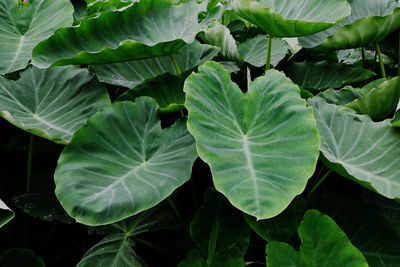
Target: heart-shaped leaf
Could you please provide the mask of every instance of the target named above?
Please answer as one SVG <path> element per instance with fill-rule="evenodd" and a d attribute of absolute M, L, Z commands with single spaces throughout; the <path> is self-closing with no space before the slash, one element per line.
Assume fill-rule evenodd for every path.
<path fill-rule="evenodd" d="M 400 145 L 400 133 L 392 127 L 390 127 L 388 119 L 382 122 L 373 122 L 367 115 L 358 115 L 351 109 L 326 103 L 323 99 L 316 97 L 308 101 L 313 107 L 318 129 L 320 134 L 322 143 L 320 148 L 322 153 L 327 160 L 327 164 L 333 169 L 342 175 L 355 180 L 362 185 L 375 191 L 389 198 L 396 199 L 400 199 Z"/>
<path fill-rule="evenodd" d="M 351 6 L 351 15 L 335 27 L 319 33 L 299 38 L 299 41 L 302 46 L 308 48 L 314 48 L 315 51 L 324 51 L 344 49 L 361 47 L 369 44 L 373 45 L 382 40 L 390 33 L 400 27 L 400 10 L 398 1 L 394 0 L 347 0 Z"/>
<path fill-rule="evenodd" d="M 107 236 L 94 246 L 86 252 L 81 261 L 77 265 L 77 267 L 109 266 L 138 267 L 147 266 L 139 256 L 138 257 L 131 247 L 135 244 L 125 235 L 127 234 L 115 234 Z"/>
<path fill-rule="evenodd" d="M 381 83 L 376 87 L 371 90 L 363 97 L 355 100 L 345 105 L 353 109 L 358 113 L 361 114 L 366 114 L 370 116 L 374 121 L 378 121 L 386 119 L 393 115 L 394 111 L 395 112 L 400 99 L 400 80 L 399 76 Z"/>
<path fill-rule="evenodd" d="M 31 57 L 32 50 L 38 43 L 52 35 L 58 28 L 63 27 L 71 26 L 73 21 L 73 15 L 74 10 L 72 4 L 67 0 L 59 0 L 55 1 L 39 0 L 32 1 L 26 6 L 21 5 L 18 0 L 1 0 L 0 5 L 0 74 L 9 73 L 26 67 Z"/>
<path fill-rule="evenodd" d="M 254 66 L 259 67 L 264 66 L 267 60 L 268 42 L 268 37 L 263 35 L 257 35 L 256 37 L 249 39 L 242 43 L 238 45 L 239 52 L 240 52 L 246 62 Z M 288 52 L 290 48 L 286 41 L 279 38 L 272 38 L 271 62 L 271 66 L 275 66 L 285 57 Z"/>
<path fill-rule="evenodd" d="M 267 266 L 272 267 L 290 266 L 299 267 L 309 267 L 326 266 L 339 267 L 343 266 L 368 267 L 367 262 L 363 255 L 349 240 L 345 234 L 332 219 L 316 210 L 308 210 L 299 226 L 298 232 L 299 236 L 302 241 L 300 248 L 300 252 L 298 252 L 287 243 L 269 242 L 266 249 L 267 255 Z"/>
<path fill-rule="evenodd" d="M 194 0 L 184 1 L 177 5 L 174 0 L 148 0 L 138 2 L 122 11 L 106 12 L 97 17 L 83 20 L 79 26 L 60 29 L 50 38 L 40 43 L 33 51 L 33 64 L 41 68 L 46 68 L 52 65 L 112 63 L 172 54 L 186 43 L 192 43 L 196 35 L 200 30 L 198 22 L 198 12 L 204 8 L 204 4 L 199 4 Z"/>
<path fill-rule="evenodd" d="M 7 223 L 15 216 L 14 212 L 7 207 L 4 202 L 0 199 L 0 227 L 4 226 Z"/>
<path fill-rule="evenodd" d="M 161 57 L 157 57 L 120 63 L 109 64 L 91 65 L 90 69 L 94 72 L 101 82 L 132 88 L 146 80 L 154 78 L 165 73 L 169 73 L 174 75 L 178 75 L 174 66 L 172 59 L 168 56 Z M 201 44 L 197 41 L 186 45 L 175 52 L 174 57 L 181 72 L 185 72 L 192 69 L 206 61 L 215 57 L 218 53 L 218 48 L 205 44 Z"/>
<path fill-rule="evenodd" d="M 357 67 L 353 67 L 343 64 L 338 64 L 326 60 L 318 62 L 312 61 L 294 62 L 288 65 L 285 72 L 295 83 L 306 89 L 322 90 L 330 87 L 334 88 L 338 88 L 344 85 L 365 81 L 375 75 L 375 73 L 369 70 Z"/>
<path fill-rule="evenodd" d="M 229 73 L 220 64 L 213 62 L 208 62 L 199 67 L 199 72 L 191 75 L 185 82 L 186 101 L 185 105 L 189 111 L 188 128 L 196 140 L 199 156 L 210 165 L 216 189 L 224 194 L 234 206 L 247 213 L 261 219 L 274 217 L 285 209 L 295 196 L 303 191 L 308 179 L 314 171 L 318 156 L 319 140 L 311 108 L 306 107 L 304 100 L 300 98 L 299 88 L 294 84 L 282 73 L 275 70 L 270 70 L 262 77 L 255 80 L 247 93 L 243 94 L 236 84 L 231 81 Z"/>
<path fill-rule="evenodd" d="M 73 135 L 86 121 L 91 116 L 101 107 L 110 103 L 109 97 L 106 89 L 86 70 L 75 67 L 58 67 L 42 70 L 32 67 L 21 73 L 20 79 L 16 81 L 9 80 L 0 76 L 0 116 L 4 118 L 16 126 L 31 133 L 58 143 L 65 144 L 69 142 Z"/>
<path fill-rule="evenodd" d="M 180 120 L 172 127 L 162 130 L 157 115 L 157 103 L 152 99 L 147 97 L 137 98 L 135 103 L 129 102 L 117 102 L 93 115 L 88 121 L 74 136 L 70 144 L 64 149 L 59 160 L 55 175 L 56 195 L 70 216 L 85 224 L 92 225 L 99 225 L 112 223 L 136 214 L 154 206 L 170 195 L 176 188 L 180 186 L 190 178 L 192 164 L 197 156 L 195 150 L 194 140 L 188 132 L 184 120 Z"/>
<path fill-rule="evenodd" d="M 337 24 L 344 18 L 349 15 L 351 10 L 349 4 L 344 0 L 304 0 L 300 1 L 294 0 L 285 1 L 279 0 L 233 0 L 233 10 L 239 15 L 259 27 L 272 36 L 277 37 L 294 37 L 308 35 L 325 30 Z"/>

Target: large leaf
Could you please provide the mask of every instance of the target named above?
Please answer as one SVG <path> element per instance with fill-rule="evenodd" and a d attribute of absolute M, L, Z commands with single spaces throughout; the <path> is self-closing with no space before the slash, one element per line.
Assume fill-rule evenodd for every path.
<path fill-rule="evenodd" d="M 292 80 L 303 88 L 308 89 L 320 90 L 330 88 L 328 87 L 338 88 L 344 85 L 363 81 L 368 79 L 375 75 L 372 71 L 357 67 L 357 68 L 342 64 L 335 63 L 325 60 L 320 62 L 313 61 L 293 62 L 287 67 L 285 72 Z"/>
<path fill-rule="evenodd" d="M 396 110 L 398 104 L 400 99 L 400 80 L 399 76 L 381 83 L 376 87 L 371 90 L 363 97 L 355 100 L 345 105 L 351 108 L 361 114 L 366 114 L 370 116 L 374 121 L 378 121 L 386 119 L 393 115 Z"/>
<path fill-rule="evenodd" d="M 286 243 L 272 242 L 268 243 L 267 248 L 267 266 L 272 267 L 290 266 L 299 267 L 335 266 L 339 267 L 343 266 L 352 267 L 368 267 L 367 261 L 362 254 L 349 240 L 346 235 L 331 218 L 323 214 L 316 210 L 309 210 L 305 215 L 299 227 L 298 233 L 302 241 L 300 248 L 300 252 L 298 252 L 292 247 Z"/>
<path fill-rule="evenodd" d="M 86 0 L 87 5 L 86 10 L 89 15 L 99 13 L 101 12 L 115 10 L 123 8 L 128 6 L 135 2 L 139 2 L 139 0 Z"/>
<path fill-rule="evenodd" d="M 137 267 L 146 266 L 141 258 L 137 256 L 135 252 L 130 248 L 135 244 L 125 235 L 127 234 L 115 234 L 107 236 L 94 246 L 86 252 L 81 261 L 77 265 L 77 267 L 109 266 L 128 267 Z"/>
<path fill-rule="evenodd" d="M 263 35 L 257 35 L 256 37 L 249 39 L 242 43 L 238 47 L 239 51 L 244 58 L 244 62 L 245 61 L 254 66 L 260 67 L 266 64 L 268 47 L 268 37 Z M 286 41 L 279 38 L 272 38 L 271 59 L 271 65 L 275 66 L 285 57 L 289 50 L 289 46 Z"/>
<path fill-rule="evenodd" d="M 111 84 L 132 88 L 146 80 L 151 79 L 162 74 L 167 73 L 177 75 L 172 59 L 168 56 L 164 56 L 162 57 L 158 57 L 127 62 L 110 64 L 92 65 L 89 67 L 96 75 L 100 81 Z M 181 72 L 185 72 L 192 69 L 201 64 L 205 61 L 210 60 L 218 54 L 218 48 L 195 41 L 191 44 L 188 44 L 178 50 L 174 55 L 176 61 Z"/>
<path fill-rule="evenodd" d="M 176 5 L 174 0 L 147 0 L 136 3 L 122 11 L 106 12 L 95 18 L 83 20 L 79 26 L 60 29 L 49 39 L 40 43 L 33 51 L 33 65 L 43 68 L 53 65 L 110 63 L 141 59 L 153 56 L 160 56 L 172 54 L 186 43 L 192 43 L 200 28 L 198 24 L 198 12 L 204 7 L 193 0 L 186 1 Z"/>
<path fill-rule="evenodd" d="M 350 5 L 344 0 L 304 0 L 300 1 L 294 0 L 285 1 L 277 0 L 233 0 L 233 9 L 236 13 L 262 29 L 267 33 L 276 37 L 291 37 L 302 36 L 311 34 L 328 29 L 338 23 L 344 18 L 350 14 Z"/>
<path fill-rule="evenodd" d="M 154 206 L 167 197 L 177 188 L 189 179 L 192 165 L 197 156 L 195 150 L 194 141 L 188 132 L 184 120 L 180 120 L 172 127 L 162 130 L 157 115 L 157 103 L 152 99 L 147 97 L 137 98 L 135 103 L 129 102 L 117 102 L 92 116 L 88 121 L 74 136 L 70 144 L 64 149 L 59 160 L 55 175 L 56 189 L 56 194 L 62 205 L 71 216 L 84 224 L 97 225 L 112 223 L 136 214 Z"/>
<path fill-rule="evenodd" d="M 134 101 L 137 97 L 144 96 L 149 96 L 155 99 L 159 106 L 159 113 L 168 113 L 184 109 L 185 96 L 183 92 L 183 88 L 184 80 L 183 78 L 167 74 L 158 77 L 158 78 L 144 82 L 144 83 L 129 90 L 123 94 L 118 98 L 119 101 L 128 100 Z"/>
<path fill-rule="evenodd" d="M 74 11 L 72 4 L 67 0 L 48 1 L 44 0 L 38 0 L 32 1 L 26 6 L 21 5 L 18 0 L 1 0 L 0 5 L 0 74 L 9 73 L 26 67 L 30 59 L 33 48 L 41 41 L 46 39 L 56 30 L 61 27 L 66 27 L 72 25 L 73 19 L 72 15 Z"/>
<path fill-rule="evenodd" d="M 397 29 L 400 25 L 400 8 L 395 8 L 399 5 L 397 0 L 347 0 L 351 6 L 351 15 L 335 27 L 319 33 L 304 37 L 299 38 L 300 43 L 303 47 L 312 48 L 317 51 L 323 51 L 362 47 L 370 44 L 374 44 L 384 39 L 388 34 Z"/>
<path fill-rule="evenodd" d="M 204 257 L 206 257 L 210 262 L 218 251 L 229 248 L 232 245 L 237 244 L 240 249 L 242 257 L 245 254 L 249 245 L 250 230 L 247 224 L 243 218 L 242 213 L 230 205 L 228 201 L 221 195 L 219 193 L 212 190 L 207 190 L 204 197 L 205 202 L 197 211 L 193 220 L 190 226 L 190 235 L 192 238 L 198 245 Z"/>
<path fill-rule="evenodd" d="M 207 62 L 200 67 L 198 74 L 194 73 L 186 80 L 184 90 L 186 94 L 186 106 L 189 112 L 188 129 L 196 139 L 198 155 L 210 165 L 216 189 L 224 194 L 234 206 L 247 213 L 261 219 L 269 218 L 275 216 L 285 209 L 295 196 L 303 191 L 308 179 L 314 171 L 318 154 L 319 140 L 311 108 L 306 107 L 299 94 L 299 88 L 286 78 L 284 74 L 275 70 L 268 71 L 264 76 L 257 79 L 252 83 L 249 90 L 245 95 L 230 79 L 229 72 L 216 62 Z"/>
<path fill-rule="evenodd" d="M 338 195 L 324 193 L 323 194 L 313 195 L 308 199 L 308 206 L 318 209 L 332 217 L 349 238 L 352 243 L 362 252 L 371 267 L 380 267 L 397 266 L 400 262 L 400 254 L 397 252 L 400 251 L 400 232 L 396 232 L 396 222 L 391 221 L 391 217 L 395 217 L 392 212 L 385 214 L 384 210 L 387 201 L 396 203 L 392 200 L 382 201 L 382 199 L 378 199 L 381 207 L 377 207 L 355 199 Z"/>
<path fill-rule="evenodd" d="M 75 67 L 58 67 L 42 70 L 33 67 L 28 69 L 22 73 L 20 79 L 16 81 L 8 80 L 4 77 L 0 77 L 0 116 L 4 118 L 16 126 L 29 132 L 58 143 L 65 144 L 69 142 L 73 135 L 86 121 L 91 116 L 101 107 L 110 103 L 106 89 L 86 70 Z"/>
<path fill-rule="evenodd" d="M 0 227 L 4 226 L 7 223 L 15 216 L 13 211 L 6 206 L 4 202 L 0 199 Z"/>
<path fill-rule="evenodd" d="M 389 198 L 400 198 L 400 145 L 400 133 L 389 125 L 389 121 L 377 122 L 373 122 L 367 115 L 358 115 L 352 110 L 345 107 L 341 107 L 326 103 L 323 99 L 317 97 L 308 101 L 313 107 L 318 129 L 321 137 L 321 151 L 325 158 L 330 162 L 329 166 L 341 174 L 352 179 L 356 179 L 360 184 L 374 190 L 379 193 Z"/>
<path fill-rule="evenodd" d="M 326 90 L 319 93 L 318 96 L 326 100 L 328 103 L 338 105 L 344 105 L 357 99 L 364 96 L 362 92 L 359 88 L 354 88 L 351 86 L 346 86 L 340 90 L 336 90 L 331 88 Z"/>

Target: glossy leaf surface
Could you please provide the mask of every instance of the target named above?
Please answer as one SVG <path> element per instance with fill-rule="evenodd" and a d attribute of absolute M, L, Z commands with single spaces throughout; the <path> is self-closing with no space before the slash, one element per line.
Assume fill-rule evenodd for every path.
<path fill-rule="evenodd" d="M 0 227 L 4 226 L 7 223 L 15 216 L 14 212 L 6 206 L 4 202 L 0 199 Z"/>
<path fill-rule="evenodd" d="M 300 248 L 300 252 L 298 252 L 287 243 L 271 242 L 267 244 L 267 265 L 271 267 L 289 266 L 302 267 L 332 266 L 363 267 L 368 267 L 367 261 L 362 254 L 349 240 L 345 234 L 332 219 L 316 210 L 309 210 L 305 215 L 299 227 L 298 232 L 299 236 L 302 241 Z"/>
<path fill-rule="evenodd" d="M 305 106 L 305 102 L 300 97 L 299 88 L 295 85 L 280 72 L 272 70 L 262 77 L 255 80 L 247 93 L 243 94 L 236 84 L 231 81 L 229 72 L 216 62 L 208 62 L 199 67 L 199 72 L 191 75 L 185 82 L 186 101 L 185 105 L 189 111 L 188 128 L 196 140 L 198 153 L 201 158 L 210 165 L 216 189 L 224 194 L 234 206 L 247 213 L 260 219 L 269 218 L 275 216 L 285 209 L 295 196 L 303 191 L 308 179 L 314 171 L 318 154 L 319 140 L 311 110 Z"/>
<path fill-rule="evenodd" d="M 323 51 L 344 49 L 361 47 L 369 44 L 374 45 L 400 26 L 400 8 L 396 8 L 399 3 L 395 0 L 348 0 L 351 7 L 351 14 L 337 26 L 328 30 L 308 36 L 299 38 L 300 43 L 303 47 L 312 48 L 316 51 Z"/>
<path fill-rule="evenodd" d="M 313 106 L 318 129 L 321 137 L 321 151 L 326 159 L 331 163 L 330 167 L 344 176 L 354 179 L 362 185 L 375 191 L 389 198 L 396 199 L 400 199 L 400 145 L 400 133 L 392 127 L 390 127 L 388 119 L 382 122 L 373 122 L 367 115 L 358 115 L 351 109 L 326 103 L 323 99 L 317 97 L 309 101 L 309 104 Z"/>
<path fill-rule="evenodd" d="M 340 22 L 344 18 L 350 14 L 350 7 L 346 1 L 342 0 L 304 0 L 300 1 L 292 0 L 287 1 L 275 0 L 262 0 L 258 1 L 252 0 L 233 0 L 233 9 L 236 13 L 252 23 L 256 25 L 272 36 L 277 37 L 294 37 L 312 34 L 329 28 Z"/>
<path fill-rule="evenodd" d="M 137 98 L 135 103 L 127 102 L 117 102 L 95 114 L 88 121 L 74 136 L 70 144 L 65 148 L 60 157 L 55 175 L 56 195 L 70 216 L 85 224 L 92 225 L 99 225 L 112 223 L 136 214 L 154 206 L 164 199 L 190 178 L 192 164 L 197 156 L 193 139 L 186 129 L 185 121 L 181 120 L 169 128 L 161 130 L 160 123 L 157 117 L 157 103 L 152 99 L 147 97 Z"/>
<path fill-rule="evenodd" d="M 136 3 L 122 11 L 106 12 L 97 17 L 83 20 L 79 26 L 60 29 L 49 39 L 39 44 L 33 51 L 33 64 L 39 67 L 44 68 L 54 65 L 108 63 L 112 63 L 172 54 L 186 43 L 192 43 L 200 28 L 198 24 L 198 12 L 204 7 L 193 0 L 185 1 L 178 5 L 172 0 L 148 0 Z"/>
<path fill-rule="evenodd" d="M 9 73 L 26 67 L 31 57 L 32 50 L 38 43 L 52 35 L 58 28 L 63 27 L 71 26 L 73 21 L 73 15 L 74 10 L 72 4 L 67 0 L 48 1 L 44 0 L 38 0 L 32 1 L 26 6 L 21 5 L 18 0 L 1 0 L 0 5 L 0 74 Z"/>
<path fill-rule="evenodd" d="M 94 246 L 86 252 L 81 261 L 77 265 L 77 267 L 107 266 L 130 267 L 137 267 L 146 266 L 141 258 L 138 257 L 131 247 L 133 244 L 131 240 L 127 238 L 126 234 L 121 233 L 107 236 Z"/>
<path fill-rule="evenodd" d="M 72 136 L 86 121 L 91 116 L 101 107 L 109 104 L 110 102 L 108 94 L 106 90 L 88 71 L 75 67 L 58 67 L 42 70 L 32 67 L 21 73 L 21 77 L 15 81 L 0 77 L 0 116 L 4 118 L 16 126 L 31 133 L 58 143 L 66 144 L 71 140 Z"/>
<path fill-rule="evenodd" d="M 312 61 L 294 62 L 287 66 L 286 73 L 295 83 L 306 89 L 323 90 L 331 87 L 334 88 L 338 88 L 344 85 L 365 81 L 375 75 L 375 73 L 369 70 L 357 67 L 357 68 L 342 64 L 335 63 L 326 60 L 322 61 Z"/>
<path fill-rule="evenodd" d="M 101 82 L 132 88 L 146 80 L 154 78 L 165 73 L 177 75 L 172 59 L 168 56 L 164 56 L 162 57 L 158 57 L 119 63 L 109 64 L 91 65 L 90 69 L 94 72 Z M 191 44 L 186 45 L 175 52 L 174 57 L 182 73 L 192 69 L 206 61 L 215 57 L 218 53 L 218 48 L 205 44 L 200 44 L 197 40 Z"/>

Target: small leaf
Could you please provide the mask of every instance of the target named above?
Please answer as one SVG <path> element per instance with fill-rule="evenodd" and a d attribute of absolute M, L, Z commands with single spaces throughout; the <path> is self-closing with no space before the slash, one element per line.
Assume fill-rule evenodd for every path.
<path fill-rule="evenodd" d="M 77 265 L 77 267 L 109 266 L 133 267 L 137 267 L 146 266 L 142 259 L 131 249 L 132 244 L 125 234 L 114 234 L 106 237 L 86 252 L 81 261 Z"/>
<path fill-rule="evenodd" d="M 344 18 L 350 14 L 351 9 L 348 3 L 344 0 L 304 0 L 300 2 L 296 0 L 283 1 L 279 0 L 262 0 L 258 1 L 252 0 L 233 0 L 233 10 L 240 16 L 253 23 L 272 36 L 277 37 L 294 37 L 312 34 L 329 28 L 337 24 Z"/>
<path fill-rule="evenodd" d="M 314 114 L 317 121 L 317 125 L 321 138 L 322 143 L 320 149 L 327 161 L 328 166 L 342 175 L 356 181 L 365 187 L 371 189 L 388 198 L 396 199 L 400 199 L 400 160 L 400 133 L 389 125 L 389 120 L 378 122 L 373 122 L 368 116 L 362 115 L 358 115 L 351 109 L 326 103 L 323 99 L 316 97 L 309 100 L 309 104 L 314 108 Z"/>
<path fill-rule="evenodd" d="M 194 140 L 187 131 L 185 121 L 181 120 L 169 128 L 161 131 L 160 122 L 157 117 L 157 104 L 153 99 L 146 97 L 137 98 L 135 103 L 129 102 L 117 102 L 93 115 L 88 121 L 74 136 L 71 142 L 62 153 L 55 173 L 56 195 L 70 216 L 87 225 L 101 225 L 115 222 L 139 213 L 156 205 L 171 194 L 176 189 L 190 178 L 192 164 L 197 156 L 195 150 Z"/>
<path fill-rule="evenodd" d="M 332 219 L 316 210 L 309 210 L 305 215 L 298 229 L 299 236 L 302 241 L 300 248 L 300 252 L 295 251 L 291 246 L 286 243 L 272 242 L 268 243 L 266 251 L 267 253 L 267 266 L 272 267 L 291 266 L 300 267 L 335 266 L 340 266 L 369 267 L 362 253 L 350 242 L 345 234 Z"/>
<path fill-rule="evenodd" d="M 287 66 L 286 71 L 287 76 L 293 80 L 297 84 L 303 88 L 307 89 L 322 90 L 330 87 L 334 88 L 338 88 L 344 85 L 365 81 L 376 74 L 371 71 L 357 67 L 357 68 L 342 64 L 335 63 L 326 60 L 318 62 L 314 61 L 293 62 Z"/>
<path fill-rule="evenodd" d="M 22 129 L 39 136 L 61 144 L 66 144 L 71 140 L 72 136 L 86 121 L 91 116 L 101 107 L 109 104 L 110 102 L 107 90 L 101 85 L 97 81 L 88 71 L 77 67 L 58 67 L 42 70 L 32 67 L 22 72 L 19 80 L 13 81 L 0 76 L 0 116 L 4 118 L 16 126 Z"/>
<path fill-rule="evenodd" d="M 184 90 L 186 94 L 186 101 L 185 105 L 189 112 L 188 128 L 196 140 L 198 155 L 211 166 L 215 188 L 224 194 L 235 207 L 259 219 L 264 219 L 276 216 L 286 208 L 296 195 L 303 191 L 308 179 L 314 171 L 318 155 L 319 140 L 312 111 L 300 97 L 299 88 L 295 85 L 282 73 L 275 70 L 270 70 L 263 76 L 252 82 L 249 91 L 245 94 L 231 81 L 229 73 L 220 64 L 213 62 L 207 62 L 199 68 L 199 72 L 193 74 L 186 79 Z"/>
<path fill-rule="evenodd" d="M 73 15 L 74 10 L 72 4 L 67 0 L 48 1 L 46 0 L 37 0 L 31 1 L 28 5 L 27 0 L 25 6 L 19 4 L 17 0 L 2 0 L 0 3 L 0 22 L 1 26 L 0 33 L 0 74 L 10 73 L 22 69 L 26 67 L 31 57 L 32 50 L 36 45 L 50 36 L 59 28 L 64 27 L 71 26 L 73 21 Z"/>
<path fill-rule="evenodd" d="M 13 211 L 6 206 L 4 202 L 0 199 L 0 228 L 6 224 L 11 220 L 13 219 L 15 215 Z"/>

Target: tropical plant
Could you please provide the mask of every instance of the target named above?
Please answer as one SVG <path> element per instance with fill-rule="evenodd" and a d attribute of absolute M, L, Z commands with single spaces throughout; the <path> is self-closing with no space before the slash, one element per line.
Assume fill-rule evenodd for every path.
<path fill-rule="evenodd" d="M 0 112 L 3 137 L 0 149 L 0 233 L 1 239 L 0 266 L 142 266 L 219 267 L 262 266 L 275 267 L 349 266 L 400 267 L 400 40 L 400 0 L 147 0 L 3 0 L 0 4 Z"/>

